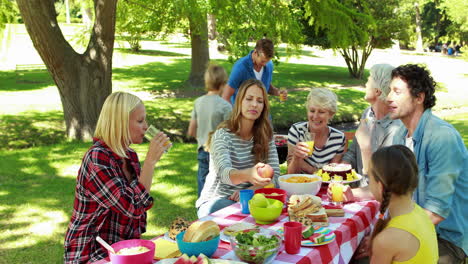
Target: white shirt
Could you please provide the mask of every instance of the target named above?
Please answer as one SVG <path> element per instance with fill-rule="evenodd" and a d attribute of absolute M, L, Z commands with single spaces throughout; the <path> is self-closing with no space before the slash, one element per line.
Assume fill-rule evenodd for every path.
<path fill-rule="evenodd" d="M 258 73 L 254 68 L 254 73 L 257 80 L 261 81 L 264 69 L 264 67 L 262 67 Z"/>

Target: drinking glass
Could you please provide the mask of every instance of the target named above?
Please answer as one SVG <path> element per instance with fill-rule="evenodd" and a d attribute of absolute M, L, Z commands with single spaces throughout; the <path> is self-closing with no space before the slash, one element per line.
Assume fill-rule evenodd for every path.
<path fill-rule="evenodd" d="M 304 141 L 308 146 L 308 156 L 312 156 L 314 148 L 314 142 L 315 134 L 308 131 L 307 130 L 304 134 Z"/>
<path fill-rule="evenodd" d="M 283 87 L 284 88 L 280 88 L 280 92 L 279 97 L 281 103 L 285 102 L 287 99 L 286 94 L 282 91 L 286 91 L 287 89 Z"/>
<path fill-rule="evenodd" d="M 241 206 L 241 212 L 244 214 L 250 214 L 249 205 L 248 203 L 252 198 L 254 194 L 254 190 L 250 189 L 243 189 L 245 190 L 240 190 L 239 197 L 241 199 L 239 199 Z"/>
<path fill-rule="evenodd" d="M 339 176 L 335 176 L 333 177 L 332 177 L 331 181 L 332 201 L 335 205 L 342 205 L 344 200 L 344 196 L 343 191 L 344 187 L 343 182 L 343 177 Z"/>
<path fill-rule="evenodd" d="M 298 222 L 287 222 L 283 224 L 284 232 L 284 239 L 285 249 L 288 254 L 297 254 L 300 252 L 302 237 L 302 224 Z"/>
<path fill-rule="evenodd" d="M 150 141 L 161 131 L 152 125 L 150 125 L 144 135 L 147 140 Z M 172 146 L 172 142 L 169 140 L 166 142 L 165 142 L 163 146 L 166 148 L 165 151 L 166 153 L 171 146 Z"/>

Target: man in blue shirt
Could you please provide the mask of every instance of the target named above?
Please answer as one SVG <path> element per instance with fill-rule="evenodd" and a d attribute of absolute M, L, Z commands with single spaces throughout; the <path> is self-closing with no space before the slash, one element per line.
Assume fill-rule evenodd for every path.
<path fill-rule="evenodd" d="M 256 79 L 261 81 L 266 88 L 268 94 L 279 96 L 283 94 L 284 100 L 287 96 L 287 90 L 280 90 L 272 85 L 273 63 L 270 61 L 274 54 L 274 47 L 272 41 L 268 39 L 259 39 L 257 42 L 254 50 L 250 52 L 247 56 L 243 57 L 236 62 L 233 67 L 227 84 L 224 88 L 222 97 L 233 105 L 240 86 L 243 82 L 249 79 Z"/>
<path fill-rule="evenodd" d="M 467 150 L 460 135 L 453 126 L 433 115 L 431 109 L 435 104 L 435 83 L 433 79 L 425 68 L 417 65 L 408 64 L 396 68 L 392 72 L 391 90 L 387 98 L 390 111 L 390 117 L 394 119 L 400 119 L 404 125 L 396 134 L 394 138 L 394 144 L 402 144 L 412 149 L 417 159 L 419 171 L 419 179 L 418 186 L 414 194 L 414 201 L 425 209 L 430 218 L 435 225 L 438 237 L 439 254 L 440 258 L 438 263 L 463 263 L 468 253 L 468 155 Z"/>

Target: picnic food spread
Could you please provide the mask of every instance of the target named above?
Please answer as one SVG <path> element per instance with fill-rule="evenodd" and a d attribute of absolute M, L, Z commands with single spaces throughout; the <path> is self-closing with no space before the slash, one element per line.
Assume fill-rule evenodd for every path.
<path fill-rule="evenodd" d="M 248 223 L 240 222 L 242 223 L 237 223 L 227 227 L 223 230 L 223 233 L 227 236 L 231 236 L 236 234 L 237 232 L 242 231 L 248 229 L 254 228 L 256 226 L 253 224 Z"/>
<path fill-rule="evenodd" d="M 147 252 L 151 250 L 146 247 L 142 246 L 134 246 L 136 247 L 132 247 L 124 248 L 120 249 L 116 254 L 117 255 L 134 255 Z"/>
<path fill-rule="evenodd" d="M 175 240 L 176 236 L 180 233 L 188 229 L 189 225 L 190 225 L 189 222 L 184 219 L 180 217 L 177 217 L 172 223 L 169 230 L 169 237 L 173 240 Z"/>
<path fill-rule="evenodd" d="M 317 181 L 320 180 L 314 177 L 300 176 L 293 176 L 285 179 L 282 179 L 280 180 L 286 182 L 291 183 L 308 183 Z"/>
<path fill-rule="evenodd" d="M 351 173 L 352 167 L 350 164 L 338 163 L 330 163 L 328 164 L 327 164 L 322 167 L 322 171 L 325 173 L 327 173 L 331 176 L 329 177 L 338 176 L 342 176 L 343 178 L 345 177 L 347 173 Z"/>
<path fill-rule="evenodd" d="M 306 226 L 314 225 L 325 226 L 329 225 L 327 213 L 321 204 L 321 200 L 318 196 L 303 194 L 305 195 L 292 195 L 289 200 L 288 205 L 288 212 L 290 221 L 294 221 L 299 222 Z"/>
<path fill-rule="evenodd" d="M 182 255 L 182 256 L 177 259 L 174 263 L 175 264 L 207 264 L 211 263 L 211 262 L 208 257 L 203 254 L 201 254 L 197 257 L 198 256 L 192 256 L 190 257 L 185 254 Z"/>
<path fill-rule="evenodd" d="M 339 176 L 346 181 L 353 181 L 359 179 L 359 178 L 355 170 L 351 168 L 351 164 L 335 163 L 332 163 L 325 165 L 315 173 L 321 177 L 324 182 L 328 182 L 333 178 L 331 177 Z"/>
<path fill-rule="evenodd" d="M 158 239 L 154 241 L 156 247 L 154 259 L 158 259 L 173 258 L 181 255 L 181 253 L 176 243 L 167 240 L 163 238 Z"/>
<path fill-rule="evenodd" d="M 215 222 L 210 220 L 208 221 L 198 221 L 191 224 L 184 235 L 183 240 L 186 242 L 196 242 L 207 241 L 216 237 L 220 235 L 220 229 L 217 223 Z"/>

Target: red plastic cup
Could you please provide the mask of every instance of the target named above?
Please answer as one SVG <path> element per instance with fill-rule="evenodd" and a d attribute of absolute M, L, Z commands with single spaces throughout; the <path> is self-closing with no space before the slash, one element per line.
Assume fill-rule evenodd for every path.
<path fill-rule="evenodd" d="M 301 247 L 302 233 L 302 224 L 298 222 L 287 222 L 285 223 L 284 224 L 284 239 L 285 249 L 288 254 L 295 254 L 299 253 Z"/>

